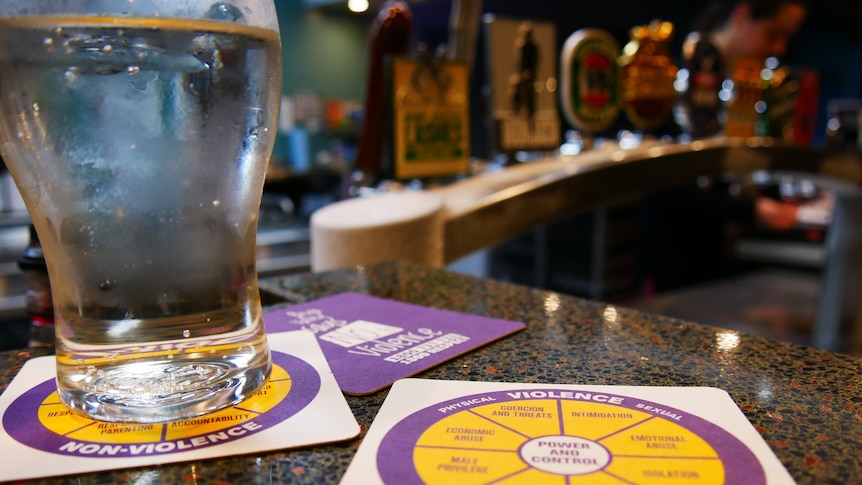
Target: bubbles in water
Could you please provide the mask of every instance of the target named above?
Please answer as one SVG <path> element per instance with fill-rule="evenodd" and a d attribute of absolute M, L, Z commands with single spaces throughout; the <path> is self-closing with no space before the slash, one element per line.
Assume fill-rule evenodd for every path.
<path fill-rule="evenodd" d="M 116 282 L 112 280 L 108 279 L 105 279 L 104 281 L 100 283 L 99 288 L 100 290 L 104 291 L 108 291 L 112 290 L 115 286 Z"/>
<path fill-rule="evenodd" d="M 96 372 L 96 367 L 92 365 L 88 365 L 86 369 L 87 374 L 92 374 Z"/>
<path fill-rule="evenodd" d="M 186 338 L 190 337 L 191 334 L 190 330 L 186 329 L 187 330 L 183 330 L 182 335 Z"/>
<path fill-rule="evenodd" d="M 220 201 L 218 200 L 213 200 L 212 203 L 213 206 L 216 207 L 220 206 Z"/>
<path fill-rule="evenodd" d="M 243 19 L 243 15 L 239 8 L 229 3 L 220 2 L 212 5 L 206 15 L 207 18 L 215 20 L 237 22 Z"/>
<path fill-rule="evenodd" d="M 47 37 L 43 39 L 43 44 L 46 48 L 51 49 L 49 48 L 53 47 L 53 39 L 49 37 Z"/>
<path fill-rule="evenodd" d="M 101 49 L 103 54 L 108 55 L 112 55 L 114 50 L 113 46 L 110 44 L 106 44 Z"/>
<path fill-rule="evenodd" d="M 72 68 L 67 69 L 65 73 L 64 72 L 64 77 L 68 85 L 73 86 L 78 79 L 78 73 L 76 68 L 72 67 Z"/>
<path fill-rule="evenodd" d="M 140 73 L 140 67 L 136 65 L 129 65 L 127 68 L 127 72 L 130 74 L 137 74 L 139 71 Z"/>

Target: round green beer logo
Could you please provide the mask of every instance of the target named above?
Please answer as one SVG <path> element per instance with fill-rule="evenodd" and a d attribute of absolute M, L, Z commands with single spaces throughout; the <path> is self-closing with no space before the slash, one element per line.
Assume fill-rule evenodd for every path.
<path fill-rule="evenodd" d="M 620 54 L 620 49 L 615 39 L 608 32 L 598 29 L 582 29 L 573 33 L 565 43 L 561 55 L 562 85 L 560 91 L 563 111 L 570 124 L 581 130 L 589 132 L 596 132 L 609 128 L 617 118 L 620 110 L 618 58 Z"/>

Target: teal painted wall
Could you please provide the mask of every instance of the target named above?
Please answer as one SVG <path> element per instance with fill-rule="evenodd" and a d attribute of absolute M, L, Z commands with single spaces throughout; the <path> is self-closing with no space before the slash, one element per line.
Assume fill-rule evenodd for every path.
<path fill-rule="evenodd" d="M 368 51 L 367 35 L 370 28 L 370 20 L 367 15 L 357 16 L 323 13 L 318 10 L 308 10 L 301 0 L 275 0 L 280 28 L 283 57 L 283 93 L 312 92 L 326 98 L 363 99 L 365 91 Z M 280 133 L 276 143 L 272 158 L 275 163 L 290 163 L 287 137 Z M 324 132 L 309 136 L 308 144 L 312 163 L 317 152 L 326 148 L 330 139 Z"/>
<path fill-rule="evenodd" d="M 319 11 L 308 11 L 300 0 L 277 0 L 276 4 L 281 33 L 284 65 L 283 91 L 287 94 L 296 90 L 313 90 L 326 96 L 359 99 L 364 93 L 367 50 L 368 19 L 364 16 L 354 17 L 324 14 Z"/>

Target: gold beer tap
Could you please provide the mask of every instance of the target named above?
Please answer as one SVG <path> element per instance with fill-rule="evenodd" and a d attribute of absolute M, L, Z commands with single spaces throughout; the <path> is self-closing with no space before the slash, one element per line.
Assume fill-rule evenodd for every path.
<path fill-rule="evenodd" d="M 630 40 L 623 49 L 619 62 L 622 80 L 621 93 L 622 106 L 629 120 L 640 130 L 645 131 L 655 128 L 665 121 L 671 111 L 676 95 L 674 84 L 678 68 L 673 62 L 670 55 L 670 43 L 674 30 L 673 24 L 666 21 L 654 20 L 649 24 L 632 28 L 630 32 Z"/>

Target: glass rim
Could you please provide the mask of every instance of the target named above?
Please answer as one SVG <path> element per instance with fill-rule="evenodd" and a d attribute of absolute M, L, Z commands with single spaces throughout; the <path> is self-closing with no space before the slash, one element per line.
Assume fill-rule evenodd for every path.
<path fill-rule="evenodd" d="M 156 27 L 159 23 L 196 22 L 215 23 L 262 29 L 280 33 L 274 0 L 237 0 L 223 1 L 201 0 L 131 0 L 127 1 L 101 0 L 57 2 L 56 0 L 3 0 L 0 4 L 0 20 L 43 18 L 58 22 L 68 18 L 70 23 L 88 23 L 97 19 L 106 19 L 95 23 L 109 25 L 113 22 L 131 26 L 137 21 L 146 26 Z"/>

